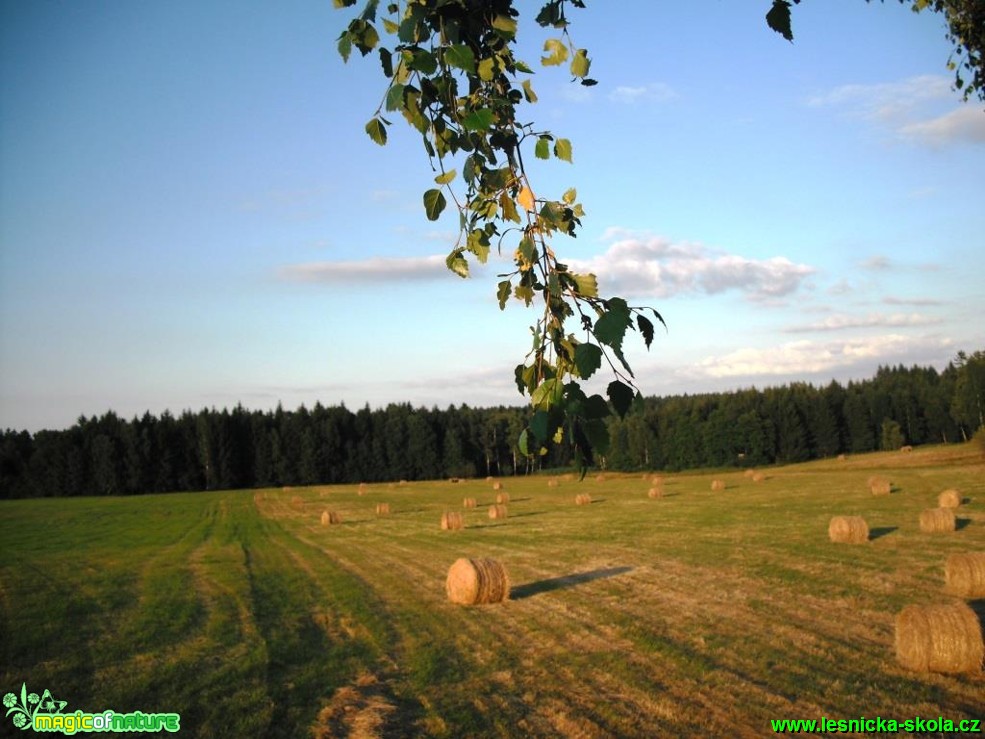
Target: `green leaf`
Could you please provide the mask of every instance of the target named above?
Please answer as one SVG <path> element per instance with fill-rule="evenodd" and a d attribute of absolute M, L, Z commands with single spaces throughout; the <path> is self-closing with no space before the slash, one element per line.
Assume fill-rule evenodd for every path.
<path fill-rule="evenodd" d="M 337 47 L 339 54 L 346 63 L 350 57 L 352 45 L 350 36 L 347 30 L 339 35 Z"/>
<path fill-rule="evenodd" d="M 447 204 L 444 196 L 439 189 L 428 189 L 423 196 L 423 200 L 427 218 L 432 221 L 437 220 Z"/>
<path fill-rule="evenodd" d="M 579 376 L 583 379 L 589 379 L 601 366 L 603 355 L 601 350 L 597 345 L 586 343 L 581 343 L 576 346 L 574 360 Z"/>
<path fill-rule="evenodd" d="M 368 0 L 360 17 L 362 20 L 369 21 L 375 21 L 377 8 L 379 4 L 379 0 Z"/>
<path fill-rule="evenodd" d="M 635 392 L 633 388 L 620 381 L 616 380 L 608 384 L 607 393 L 614 409 L 621 419 L 630 409 L 633 403 Z"/>
<path fill-rule="evenodd" d="M 577 197 L 577 192 L 575 188 L 570 188 L 563 194 L 562 199 L 566 204 L 570 205 L 574 203 Z"/>
<path fill-rule="evenodd" d="M 347 7 L 350 7 L 355 4 L 357 0 L 333 0 L 333 4 L 334 8 L 339 9 Z"/>
<path fill-rule="evenodd" d="M 543 50 L 549 54 L 541 59 L 543 66 L 556 66 L 561 64 L 567 60 L 568 55 L 568 51 L 567 47 L 561 39 L 548 39 L 544 44 Z"/>
<path fill-rule="evenodd" d="M 629 326 L 631 320 L 628 310 L 609 309 L 596 322 L 593 331 L 598 341 L 611 347 L 617 348 L 621 346 L 626 330 Z"/>
<path fill-rule="evenodd" d="M 521 60 L 516 60 L 513 65 L 516 67 L 517 71 L 530 74 L 534 74 L 534 70 Z"/>
<path fill-rule="evenodd" d="M 458 248 L 451 252 L 446 259 L 446 267 L 463 278 L 469 277 L 469 268 L 468 263 L 462 255 L 462 249 Z"/>
<path fill-rule="evenodd" d="M 534 391 L 531 396 L 531 403 L 535 408 L 549 409 L 555 405 L 560 399 L 562 394 L 563 386 L 558 378 L 551 378 L 543 381 Z"/>
<path fill-rule="evenodd" d="M 521 454 L 525 456 L 530 456 L 529 445 L 529 431 L 525 428 L 521 433 L 518 439 L 517 447 Z"/>
<path fill-rule="evenodd" d="M 643 337 L 646 348 L 649 349 L 654 337 L 654 327 L 651 321 L 639 313 L 636 318 L 638 327 Z"/>
<path fill-rule="evenodd" d="M 389 19 L 384 19 L 383 24 L 385 32 L 389 34 L 396 34 L 399 32 L 399 28 L 398 24 L 393 21 Z"/>
<path fill-rule="evenodd" d="M 475 254 L 481 264 L 486 264 L 490 250 L 489 239 L 482 229 L 477 229 L 470 232 L 467 241 L 467 247 L 470 252 Z"/>
<path fill-rule="evenodd" d="M 547 160 L 550 156 L 550 140 L 545 137 L 539 137 L 535 146 L 535 154 L 536 158 Z"/>
<path fill-rule="evenodd" d="M 570 64 L 570 71 L 573 77 L 583 78 L 588 75 L 591 61 L 587 58 L 587 49 L 578 49 Z"/>
<path fill-rule="evenodd" d="M 391 53 L 388 49 L 381 47 L 379 50 L 379 54 L 384 75 L 390 79 L 393 75 L 392 57 Z"/>
<path fill-rule="evenodd" d="M 537 102 L 538 98 L 532 88 L 531 81 L 529 80 L 525 80 L 521 83 L 522 85 L 523 93 L 525 98 L 527 102 L 532 103 Z"/>
<path fill-rule="evenodd" d="M 587 274 L 576 274 L 572 273 L 571 276 L 574 280 L 576 284 L 576 290 L 578 294 L 585 297 L 594 298 L 598 297 L 597 276 L 591 273 Z"/>
<path fill-rule="evenodd" d="M 413 54 L 410 63 L 407 65 L 412 69 L 427 75 L 433 74 L 437 69 L 437 60 L 433 54 L 423 50 L 416 50 Z"/>
<path fill-rule="evenodd" d="M 564 138 L 560 138 L 556 140 L 554 147 L 554 153 L 556 157 L 570 163 L 572 162 L 572 146 L 570 140 Z"/>
<path fill-rule="evenodd" d="M 605 398 L 598 394 L 594 394 L 587 398 L 582 405 L 582 410 L 583 414 L 586 419 L 603 419 L 610 415 L 610 410 Z"/>
<path fill-rule="evenodd" d="M 482 81 L 492 81 L 495 75 L 495 58 L 490 57 L 480 61 L 477 68 L 479 77 Z"/>
<path fill-rule="evenodd" d="M 353 44 L 357 47 L 363 56 L 366 56 L 369 52 L 373 50 L 379 41 L 379 37 L 375 27 L 366 21 L 361 19 L 354 19 L 349 26 L 349 34 Z"/>
<path fill-rule="evenodd" d="M 459 68 L 469 74 L 475 74 L 475 58 L 472 50 L 469 46 L 462 44 L 449 46 L 445 51 L 444 58 L 445 63 L 450 66 Z"/>
<path fill-rule="evenodd" d="M 656 318 L 664 327 L 667 331 L 667 327 L 666 323 L 660 314 L 654 308 L 650 308 Z"/>
<path fill-rule="evenodd" d="M 550 418 L 550 414 L 544 410 L 539 410 L 534 413 L 528 427 L 533 434 L 536 440 L 542 444 L 546 442 L 549 434 Z"/>
<path fill-rule="evenodd" d="M 492 111 L 488 109 L 480 109 L 470 112 L 462 121 L 462 125 L 466 130 L 477 131 L 482 131 L 491 127 L 494 116 Z"/>
<path fill-rule="evenodd" d="M 530 306 L 534 299 L 534 291 L 530 286 L 524 285 L 519 285 L 514 290 L 514 295 L 519 299 L 524 300 L 526 306 Z"/>
<path fill-rule="evenodd" d="M 509 299 L 512 291 L 512 285 L 510 280 L 504 280 L 498 283 L 497 298 L 499 302 L 499 308 L 504 311 L 506 303 Z"/>
<path fill-rule="evenodd" d="M 400 84 L 392 84 L 387 93 L 385 103 L 385 107 L 387 111 L 395 111 L 401 108 L 403 104 L 403 99 L 404 85 Z"/>
<path fill-rule="evenodd" d="M 373 118 L 365 125 L 365 130 L 371 139 L 378 144 L 382 146 L 386 144 L 387 139 L 387 135 L 385 127 L 381 121 L 377 118 Z"/>
<path fill-rule="evenodd" d="M 492 27 L 511 36 L 515 36 L 517 29 L 517 21 L 514 19 L 506 15 L 497 15 L 492 22 Z"/>
<path fill-rule="evenodd" d="M 501 195 L 499 201 L 504 220 L 508 220 L 519 224 L 521 220 L 513 200 L 512 200 L 505 191 Z"/>
<path fill-rule="evenodd" d="M 766 20 L 769 27 L 781 35 L 787 40 L 793 42 L 793 37 L 791 23 L 790 2 L 787 0 L 774 0 L 771 8 L 766 15 Z"/>
<path fill-rule="evenodd" d="M 448 171 L 438 175 L 434 178 L 436 183 L 440 185 L 444 185 L 449 183 L 455 179 L 457 173 L 455 169 L 452 169 Z"/>

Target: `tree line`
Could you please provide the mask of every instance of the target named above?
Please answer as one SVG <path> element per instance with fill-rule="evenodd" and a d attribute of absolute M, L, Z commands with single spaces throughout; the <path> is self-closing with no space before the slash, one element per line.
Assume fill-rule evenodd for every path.
<path fill-rule="evenodd" d="M 251 411 L 242 408 L 138 416 L 128 421 L 109 411 L 100 417 L 81 417 L 69 430 L 30 432 L 7 430 L 0 435 L 0 498 L 124 494 L 529 474 L 542 469 L 572 466 L 571 448 L 557 444 L 544 456 L 522 455 L 516 442 L 529 421 L 529 408 L 451 406 L 442 411 L 397 404 L 374 410 L 366 406 L 354 413 L 343 405 L 326 407 L 318 403 L 312 409 Z M 643 399 L 642 406 L 623 418 L 609 418 L 609 448 L 599 460 L 608 470 L 675 470 L 703 467 L 760 466 L 915 445 L 964 441 L 982 427 L 985 402 L 985 351 L 961 353 L 941 373 L 932 368 L 881 367 L 870 380 L 818 387 L 804 382 L 772 388 Z"/>

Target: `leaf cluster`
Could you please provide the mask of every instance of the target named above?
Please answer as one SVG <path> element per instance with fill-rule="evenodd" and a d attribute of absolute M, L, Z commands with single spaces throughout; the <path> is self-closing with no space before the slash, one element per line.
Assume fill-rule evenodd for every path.
<path fill-rule="evenodd" d="M 377 53 L 387 85 L 381 102 L 365 129 L 375 144 L 386 145 L 388 128 L 397 114 L 419 133 L 435 180 L 421 195 L 426 217 L 435 222 L 452 203 L 459 215 L 459 237 L 445 261 L 449 269 L 463 278 L 469 276 L 470 259 L 485 263 L 493 246 L 512 255 L 513 269 L 498 276 L 497 296 L 501 310 L 512 300 L 543 307 L 541 316 L 532 327 L 533 347 L 515 372 L 517 389 L 530 397 L 533 415 L 519 442 L 524 454 L 545 454 L 550 443 L 570 443 L 584 468 L 608 446 L 605 417 L 613 412 L 623 416 L 640 396 L 622 346 L 627 330 L 639 331 L 649 349 L 655 326 L 642 307 L 631 307 L 621 298 L 600 296 L 595 274 L 578 274 L 558 259 L 552 243 L 559 236 L 576 237 L 585 211 L 572 187 L 557 198 L 538 196 L 523 159 L 532 151 L 534 159 L 573 162 L 572 141 L 523 120 L 522 107 L 538 101 L 532 82 L 533 68 L 514 54 L 519 14 L 512 0 L 403 0 L 380 7 L 378 0 L 370 0 L 339 37 L 338 50 L 346 61 L 354 48 L 364 56 Z M 542 67 L 567 67 L 573 81 L 588 86 L 596 84 L 589 76 L 591 60 L 586 49 L 575 46 L 568 32 L 569 9 L 585 7 L 581 0 L 548 0 L 536 15 L 536 23 L 559 32 L 543 44 Z M 606 362 L 615 374 L 605 396 L 586 396 L 578 381 L 590 378 Z M 334 0 L 336 7 L 350 7 L 356 0 Z M 653 320 L 664 320 L 651 308 Z"/>

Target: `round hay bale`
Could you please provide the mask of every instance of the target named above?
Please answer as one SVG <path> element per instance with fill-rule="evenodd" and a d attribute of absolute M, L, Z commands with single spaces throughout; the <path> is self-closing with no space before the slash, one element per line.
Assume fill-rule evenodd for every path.
<path fill-rule="evenodd" d="M 605 482 L 607 477 L 603 474 L 600 474 L 596 475 L 595 480 L 598 482 Z"/>
<path fill-rule="evenodd" d="M 847 456 L 843 453 L 841 453 L 837 455 L 837 461 L 845 461 Z"/>
<path fill-rule="evenodd" d="M 949 508 L 936 508 L 922 511 L 920 515 L 920 530 L 926 533 L 942 533 L 955 531 L 956 527 L 956 519 L 953 509 Z"/>
<path fill-rule="evenodd" d="M 718 479 L 714 479 L 711 484 L 711 491 L 721 491 L 725 490 L 726 486 L 724 480 Z"/>
<path fill-rule="evenodd" d="M 365 495 L 367 491 L 367 487 L 365 483 L 360 483 L 359 487 L 358 488 L 358 495 L 361 496 Z"/>
<path fill-rule="evenodd" d="M 869 528 L 864 518 L 857 516 L 834 516 L 829 523 L 829 537 L 832 542 L 839 543 L 850 543 L 854 544 L 867 542 L 869 538 Z"/>
<path fill-rule="evenodd" d="M 497 561 L 489 558 L 474 559 L 460 558 L 449 569 L 446 581 L 446 591 L 450 602 L 465 605 L 473 605 L 499 603 L 508 600 L 510 588 L 508 573 L 503 565 Z"/>
<path fill-rule="evenodd" d="M 547 484 L 549 488 L 554 488 L 558 487 L 558 482 L 557 480 L 552 478 L 553 479 L 549 479 Z"/>
<path fill-rule="evenodd" d="M 965 603 L 957 602 L 952 604 L 920 606 L 914 605 L 905 607 L 896 617 L 895 630 L 895 643 L 897 659 L 902 666 L 913 671 L 949 673 L 974 672 L 981 670 L 985 651 L 980 623 L 974 611 Z"/>
<path fill-rule="evenodd" d="M 868 484 L 871 494 L 876 496 L 889 495 L 891 492 L 892 486 L 890 481 L 884 477 L 880 476 L 873 476 L 868 479 Z"/>
<path fill-rule="evenodd" d="M 648 497 L 652 499 L 659 499 L 663 497 L 663 488 L 659 486 L 654 486 L 649 489 L 648 493 Z"/>
<path fill-rule="evenodd" d="M 655 486 L 659 486 L 663 485 L 664 481 L 662 476 L 658 475 L 653 475 L 650 479 L 651 485 Z"/>
<path fill-rule="evenodd" d="M 446 512 L 442 514 L 441 521 L 441 530 L 461 530 L 463 527 L 463 518 L 461 513 L 457 512 Z"/>
<path fill-rule="evenodd" d="M 472 509 L 476 508 L 477 503 L 475 498 L 467 497 L 463 499 L 463 507 L 467 509 Z"/>
<path fill-rule="evenodd" d="M 938 506 L 942 508 L 958 508 L 962 503 L 962 496 L 958 490 L 952 488 L 942 491 L 938 497 Z"/>
<path fill-rule="evenodd" d="M 390 510 L 390 503 L 378 503 L 376 506 L 376 515 L 389 515 L 391 511 Z"/>
<path fill-rule="evenodd" d="M 978 552 L 974 553 L 968 553 L 950 554 L 945 563 L 945 586 L 948 591 L 956 595 L 967 598 L 985 598 L 985 552 Z"/>
<path fill-rule="evenodd" d="M 342 521 L 340 514 L 336 512 L 326 510 L 321 513 L 321 523 L 323 526 L 328 525 L 340 524 Z"/>
<path fill-rule="evenodd" d="M 752 481 L 756 483 L 762 482 L 766 479 L 766 475 L 764 473 L 757 471 L 752 477 Z"/>
<path fill-rule="evenodd" d="M 576 495 L 575 500 L 576 505 L 587 505 L 591 504 L 592 500 L 590 494 L 584 493 Z"/>
<path fill-rule="evenodd" d="M 913 449 L 912 445 L 905 445 L 900 448 L 901 453 L 909 453 L 913 451 Z"/>
<path fill-rule="evenodd" d="M 756 473 L 755 469 L 750 468 L 745 470 L 743 474 L 744 474 L 745 477 L 749 478 L 753 477 Z"/>
<path fill-rule="evenodd" d="M 487 513 L 490 519 L 504 519 L 508 517 L 507 505 L 501 504 L 490 505 Z"/>
<path fill-rule="evenodd" d="M 502 492 L 497 494 L 496 499 L 497 504 L 506 504 L 510 502 L 510 496 L 508 492 Z"/>
<path fill-rule="evenodd" d="M 494 491 L 498 491 L 503 489 L 503 484 L 499 481 L 495 481 L 492 486 L 492 487 Z"/>

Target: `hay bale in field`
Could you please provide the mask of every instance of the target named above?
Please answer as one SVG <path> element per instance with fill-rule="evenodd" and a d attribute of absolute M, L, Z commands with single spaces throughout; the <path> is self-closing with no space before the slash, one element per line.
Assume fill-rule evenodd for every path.
<path fill-rule="evenodd" d="M 587 505 L 591 504 L 592 500 L 590 494 L 584 493 L 576 495 L 575 500 L 575 505 Z"/>
<path fill-rule="evenodd" d="M 744 471 L 744 476 L 748 478 L 752 478 L 756 473 L 756 469 L 749 468 Z"/>
<path fill-rule="evenodd" d="M 291 505 L 296 508 L 302 508 L 304 504 L 304 500 L 299 496 L 295 495 L 296 496 L 292 496 Z"/>
<path fill-rule="evenodd" d="M 913 451 L 913 449 L 912 445 L 905 445 L 900 448 L 900 452 L 905 453 L 909 453 Z"/>
<path fill-rule="evenodd" d="M 718 479 L 714 479 L 711 484 L 711 491 L 721 491 L 725 490 L 726 486 L 724 480 Z"/>
<path fill-rule="evenodd" d="M 607 477 L 603 474 L 600 474 L 596 475 L 595 480 L 598 482 L 605 482 Z"/>
<path fill-rule="evenodd" d="M 463 518 L 461 513 L 457 512 L 446 512 L 442 514 L 441 521 L 441 530 L 461 530 L 463 527 Z"/>
<path fill-rule="evenodd" d="M 389 503 L 376 503 L 376 515 L 389 515 L 391 512 Z"/>
<path fill-rule="evenodd" d="M 868 484 L 871 494 L 876 496 L 889 495 L 891 492 L 892 487 L 891 483 L 887 478 L 880 476 L 873 476 L 868 479 Z"/>
<path fill-rule="evenodd" d="M 496 504 L 494 505 L 490 505 L 488 511 L 488 515 L 490 519 L 504 519 L 508 517 L 508 512 L 506 504 Z"/>
<path fill-rule="evenodd" d="M 654 486 L 649 489 L 648 493 L 648 497 L 652 499 L 659 499 L 663 497 L 663 488 L 659 486 Z"/>
<path fill-rule="evenodd" d="M 942 491 L 938 497 L 938 506 L 942 508 L 958 508 L 962 503 L 962 496 L 958 490 L 952 488 Z"/>
<path fill-rule="evenodd" d="M 552 478 L 553 479 L 549 479 L 547 484 L 549 488 L 554 488 L 558 487 L 558 482 L 556 479 Z"/>
<path fill-rule="evenodd" d="M 841 453 L 837 455 L 837 461 L 845 461 L 847 456 L 843 453 Z"/>
<path fill-rule="evenodd" d="M 342 520 L 340 514 L 334 511 L 324 510 L 321 515 L 321 524 L 324 526 L 328 525 L 341 524 Z"/>
<path fill-rule="evenodd" d="M 950 554 L 945 563 L 945 586 L 948 591 L 956 595 L 967 598 L 985 598 L 985 552 Z"/>
<path fill-rule="evenodd" d="M 463 507 L 467 509 L 472 509 L 476 508 L 477 503 L 475 498 L 467 497 L 463 499 Z"/>
<path fill-rule="evenodd" d="M 650 479 L 651 485 L 655 486 L 659 486 L 663 485 L 664 481 L 662 476 L 658 475 L 653 475 Z"/>
<path fill-rule="evenodd" d="M 829 537 L 832 542 L 857 544 L 867 542 L 869 538 L 869 528 L 864 518 L 857 516 L 834 516 L 829 523 Z"/>
<path fill-rule="evenodd" d="M 493 491 L 498 491 L 503 489 L 503 484 L 499 481 L 494 481 L 492 487 Z"/>
<path fill-rule="evenodd" d="M 508 492 L 502 492 L 497 494 L 496 499 L 497 504 L 506 504 L 510 502 L 510 496 Z"/>
<path fill-rule="evenodd" d="M 510 585 L 508 574 L 504 566 L 495 560 L 487 558 L 473 559 L 460 558 L 449 569 L 446 581 L 446 591 L 450 602 L 466 605 L 488 604 L 504 602 L 509 598 Z"/>
<path fill-rule="evenodd" d="M 753 474 L 752 479 L 753 482 L 758 483 L 763 481 L 767 478 L 765 474 L 757 471 Z"/>
<path fill-rule="evenodd" d="M 365 495 L 367 491 L 367 487 L 365 483 L 360 483 L 358 487 L 358 495 L 361 496 Z"/>
<path fill-rule="evenodd" d="M 956 520 L 953 509 L 949 508 L 936 508 L 922 511 L 920 515 L 920 530 L 926 533 L 936 533 L 953 532 L 956 528 Z"/>
<path fill-rule="evenodd" d="M 920 672 L 960 673 L 981 671 L 985 653 L 981 625 L 974 611 L 966 603 L 956 602 L 951 604 L 920 606 L 913 605 L 905 607 L 896 617 L 895 632 L 895 642 L 897 661 L 905 668 Z"/>

